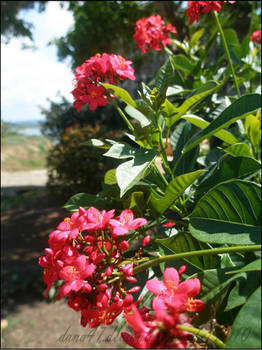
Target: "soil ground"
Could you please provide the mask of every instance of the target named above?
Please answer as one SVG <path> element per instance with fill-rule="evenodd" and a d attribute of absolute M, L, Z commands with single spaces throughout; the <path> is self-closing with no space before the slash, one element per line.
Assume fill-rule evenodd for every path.
<path fill-rule="evenodd" d="M 69 213 L 58 205 L 54 199 L 47 194 L 44 186 L 38 186 L 32 193 L 32 183 L 26 185 L 21 176 L 20 183 L 24 186 L 4 187 L 5 199 L 8 197 L 11 204 L 3 210 L 1 219 L 2 231 L 1 241 L 2 251 L 1 257 L 2 275 L 2 295 L 1 304 L 2 308 L 1 323 L 1 348 L 121 348 L 126 347 L 116 331 L 117 322 L 110 326 L 91 330 L 80 325 L 80 314 L 69 308 L 64 300 L 56 302 L 45 299 L 43 294 L 45 287 L 42 281 L 42 270 L 38 265 L 38 257 L 44 254 L 44 247 L 47 247 L 48 235 Z"/>

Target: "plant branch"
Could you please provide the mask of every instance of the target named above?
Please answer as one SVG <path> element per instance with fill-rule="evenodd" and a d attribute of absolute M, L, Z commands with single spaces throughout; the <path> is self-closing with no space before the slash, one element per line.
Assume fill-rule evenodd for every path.
<path fill-rule="evenodd" d="M 211 341 L 219 348 L 225 348 L 226 346 L 221 340 L 212 334 L 205 330 L 201 330 L 191 326 L 181 325 L 179 325 L 179 329 L 185 331 L 187 331 L 196 335 L 204 338 Z"/>
<path fill-rule="evenodd" d="M 171 261 L 176 260 L 194 257 L 197 256 L 204 256 L 221 254 L 226 253 L 242 252 L 255 251 L 261 250 L 262 246 L 260 245 L 247 245 L 245 246 L 236 246 L 232 247 L 218 248 L 202 250 L 187 252 L 163 256 L 156 258 L 138 266 L 134 268 L 133 273 L 134 274 L 141 272 L 159 264 L 163 262 Z"/>

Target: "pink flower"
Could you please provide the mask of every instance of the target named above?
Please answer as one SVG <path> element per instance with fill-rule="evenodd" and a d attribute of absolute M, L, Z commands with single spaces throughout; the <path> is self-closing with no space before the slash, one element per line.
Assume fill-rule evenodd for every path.
<path fill-rule="evenodd" d="M 141 50 L 142 54 L 149 50 L 155 50 L 159 51 L 162 49 L 162 45 L 165 46 L 171 43 L 171 41 L 169 37 L 169 33 L 177 33 L 176 28 L 169 24 L 166 26 L 160 15 L 152 16 L 146 18 L 142 18 L 136 22 L 135 33 L 133 36 L 137 44 L 137 47 Z"/>
<path fill-rule="evenodd" d="M 111 55 L 110 57 L 110 61 L 112 68 L 113 72 L 114 72 L 118 75 L 121 80 L 123 80 L 127 78 L 131 80 L 135 80 L 136 79 L 134 75 L 134 69 L 130 66 L 132 63 L 132 61 L 128 61 L 123 58 L 122 56 L 118 55 Z"/>
<path fill-rule="evenodd" d="M 260 30 L 254 31 L 251 36 L 250 39 L 250 40 L 255 42 L 259 44 L 261 44 L 261 28 Z"/>
<path fill-rule="evenodd" d="M 199 14 L 207 13 L 212 10 L 218 12 L 221 10 L 222 1 L 188 1 L 188 8 L 186 11 L 187 16 L 188 14 L 189 20 L 189 24 L 191 24 L 195 21 L 199 22 Z"/>
<path fill-rule="evenodd" d="M 90 207 L 87 211 L 86 218 L 87 216 L 87 222 L 83 228 L 89 232 L 93 232 L 97 230 L 104 230 L 107 226 L 110 220 L 114 215 L 115 210 L 114 209 L 109 211 L 110 212 L 106 212 L 106 210 L 102 210 L 101 212 L 97 209 L 93 207 Z"/>
<path fill-rule="evenodd" d="M 124 209 L 118 218 L 118 220 L 112 218 L 109 222 L 113 236 L 119 236 L 127 234 L 129 230 L 134 230 L 146 224 L 147 220 L 143 218 L 139 218 L 135 219 L 134 218 L 132 210 L 128 209 Z"/>
<path fill-rule="evenodd" d="M 176 309 L 182 312 L 186 310 L 189 311 L 193 310 L 196 311 L 200 311 L 204 308 L 204 303 L 200 300 L 193 299 L 193 297 L 199 294 L 201 285 L 199 279 L 196 278 L 187 280 L 180 283 L 179 278 L 179 274 L 176 269 L 172 268 L 167 268 L 164 272 L 163 277 L 164 283 L 156 279 L 153 279 L 146 282 L 147 289 L 157 296 L 154 300 L 152 305 L 154 309 L 167 309 L 167 302 L 171 304 Z"/>

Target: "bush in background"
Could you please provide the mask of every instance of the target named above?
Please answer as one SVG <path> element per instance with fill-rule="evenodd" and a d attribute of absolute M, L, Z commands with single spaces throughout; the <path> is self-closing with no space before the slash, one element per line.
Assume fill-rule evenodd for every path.
<path fill-rule="evenodd" d="M 50 193 L 56 197 L 59 202 L 64 203 L 75 193 L 84 192 L 88 192 L 94 194 L 102 190 L 101 186 L 106 171 L 116 166 L 116 162 L 109 158 L 101 156 L 105 151 L 93 147 L 89 147 L 83 142 L 92 138 L 121 139 L 122 133 L 117 130 L 112 131 L 101 125 L 94 126 L 88 125 L 82 126 L 78 123 L 73 124 L 75 125 L 66 128 L 58 141 L 50 151 L 47 159 L 48 175 L 48 181 L 47 186 Z"/>

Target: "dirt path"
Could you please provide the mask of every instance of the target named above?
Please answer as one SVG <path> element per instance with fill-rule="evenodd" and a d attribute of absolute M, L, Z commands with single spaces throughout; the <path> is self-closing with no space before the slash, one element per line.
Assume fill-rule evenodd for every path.
<path fill-rule="evenodd" d="M 40 170 L 27 171 L 11 172 L 1 172 L 1 187 L 5 188 L 6 187 L 28 186 L 45 186 L 45 185 L 47 181 L 47 171 L 46 169 L 42 169 Z"/>

